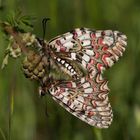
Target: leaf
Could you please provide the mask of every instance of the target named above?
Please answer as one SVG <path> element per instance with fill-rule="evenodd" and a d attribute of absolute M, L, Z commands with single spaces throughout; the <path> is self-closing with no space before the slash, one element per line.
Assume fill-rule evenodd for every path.
<path fill-rule="evenodd" d="M 26 32 L 31 31 L 33 30 L 33 26 L 32 23 L 37 19 L 33 16 L 25 15 L 21 14 L 23 13 L 19 10 L 15 12 L 10 14 L 7 19 L 8 23 L 9 23 L 13 26 L 18 29 L 18 31 L 22 32 Z"/>

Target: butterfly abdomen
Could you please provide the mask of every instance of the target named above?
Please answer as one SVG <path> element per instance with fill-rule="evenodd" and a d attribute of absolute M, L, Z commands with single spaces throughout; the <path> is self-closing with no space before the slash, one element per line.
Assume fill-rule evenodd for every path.
<path fill-rule="evenodd" d="M 73 62 L 70 60 L 59 57 L 55 57 L 56 62 L 57 64 L 63 72 L 67 74 L 72 78 L 76 79 L 82 77 L 84 74 L 78 66 L 79 65 L 73 64 L 75 63 L 73 60 Z"/>

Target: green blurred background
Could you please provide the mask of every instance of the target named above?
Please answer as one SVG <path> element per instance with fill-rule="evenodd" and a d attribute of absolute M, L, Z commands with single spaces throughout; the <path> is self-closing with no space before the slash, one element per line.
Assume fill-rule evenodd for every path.
<path fill-rule="evenodd" d="M 128 38 L 128 46 L 124 55 L 117 64 L 115 64 L 112 68 L 105 72 L 105 76 L 109 79 L 109 86 L 111 90 L 109 96 L 114 115 L 114 120 L 111 126 L 107 129 L 99 129 L 90 126 L 76 118 L 67 112 L 48 96 L 41 98 L 38 97 L 38 87 L 37 83 L 32 82 L 25 78 L 21 70 L 20 58 L 17 60 L 11 59 L 8 65 L 4 70 L 0 70 L 0 140 L 4 140 L 4 136 L 8 140 L 9 132 L 11 136 L 11 140 L 119 140 L 140 140 L 140 1 L 138 0 L 4 0 L 0 0 L 0 19 L 5 19 L 9 14 L 19 8 L 24 14 L 35 16 L 37 20 L 34 23 L 34 33 L 40 37 L 42 37 L 42 27 L 41 22 L 44 17 L 50 17 L 51 21 L 47 25 L 47 41 L 59 34 L 64 33 L 77 27 L 87 27 L 97 29 L 107 29 L 118 30 L 126 34 Z M 1 65 L 4 55 L 4 51 L 7 46 L 7 42 L 0 31 L 0 63 Z M 45 114 L 47 110 L 48 116 Z M 9 130 L 9 123 L 11 129 Z"/>

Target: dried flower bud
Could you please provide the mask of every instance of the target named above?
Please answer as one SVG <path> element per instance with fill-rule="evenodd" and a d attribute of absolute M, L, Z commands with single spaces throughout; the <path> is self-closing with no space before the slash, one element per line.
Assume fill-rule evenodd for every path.
<path fill-rule="evenodd" d="M 30 33 L 24 33 L 23 35 L 22 33 L 23 42 L 25 42 L 27 46 L 33 45 L 32 44 L 35 40 L 36 39 L 35 35 L 34 35 Z"/>
<path fill-rule="evenodd" d="M 28 78 L 37 80 L 41 78 L 45 75 L 45 71 L 44 66 L 45 68 L 45 63 L 43 61 L 41 56 L 33 51 L 29 51 L 26 58 L 24 59 L 23 64 L 23 69 L 24 73 L 26 76 Z"/>

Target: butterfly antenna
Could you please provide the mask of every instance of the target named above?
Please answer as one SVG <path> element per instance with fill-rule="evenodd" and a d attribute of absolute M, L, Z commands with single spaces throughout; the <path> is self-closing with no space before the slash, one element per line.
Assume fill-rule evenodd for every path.
<path fill-rule="evenodd" d="M 45 18 L 42 20 L 43 34 L 43 41 L 45 39 L 46 29 L 46 24 L 48 20 L 49 22 L 50 18 Z M 48 82 L 50 83 L 51 82 L 50 77 L 50 69 L 51 71 L 50 66 L 50 52 L 48 52 L 48 57 L 47 55 L 48 59 L 48 73 L 49 77 Z M 47 109 L 47 104 L 46 107 L 46 116 L 48 116 Z M 49 90 L 48 91 L 49 93 Z"/>
<path fill-rule="evenodd" d="M 46 24 L 48 20 L 49 22 L 50 18 L 43 18 L 42 22 L 43 32 L 43 41 L 45 39 L 46 29 Z"/>

